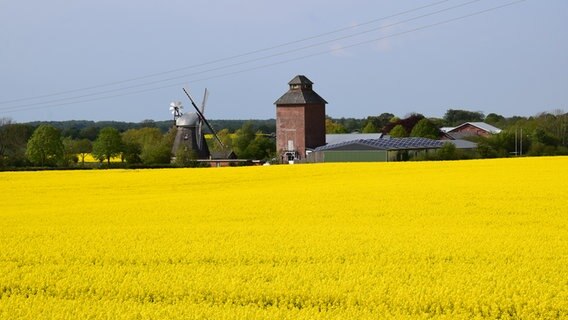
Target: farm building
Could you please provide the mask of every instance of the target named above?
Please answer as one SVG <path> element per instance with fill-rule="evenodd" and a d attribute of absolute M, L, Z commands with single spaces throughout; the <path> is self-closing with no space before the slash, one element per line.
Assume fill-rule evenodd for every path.
<path fill-rule="evenodd" d="M 308 161 L 313 162 L 380 162 L 401 161 L 405 160 L 434 151 L 440 148 L 446 143 L 453 143 L 457 149 L 475 149 L 476 145 L 475 143 L 463 140 L 442 141 L 415 137 L 407 138 L 394 138 L 362 139 L 348 140 L 319 147 L 309 154 Z M 343 136 L 349 136 L 348 133 Z"/>
<path fill-rule="evenodd" d="M 322 146 L 315 149 L 310 155 L 310 160 L 317 162 L 372 162 L 405 160 L 407 157 L 437 149 L 442 147 L 443 142 L 435 140 L 423 138 L 392 138 L 388 139 L 361 139 L 348 141 Z"/>
<path fill-rule="evenodd" d="M 495 134 L 500 133 L 501 129 L 498 128 L 486 123 L 482 122 L 467 122 L 455 127 L 445 127 L 440 129 L 444 134 L 444 139 L 451 139 L 449 140 L 460 139 L 465 137 L 476 136 L 482 136 L 486 137 Z"/>

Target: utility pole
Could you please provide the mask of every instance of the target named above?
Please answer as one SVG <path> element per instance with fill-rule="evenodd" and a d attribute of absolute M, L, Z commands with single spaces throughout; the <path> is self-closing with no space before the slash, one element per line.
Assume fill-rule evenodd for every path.
<path fill-rule="evenodd" d="M 523 128 L 521 128 L 520 131 L 520 154 L 522 157 L 523 149 Z"/>
<path fill-rule="evenodd" d="M 519 129 L 515 128 L 515 156 L 518 156 L 518 149 L 517 138 L 518 130 Z"/>

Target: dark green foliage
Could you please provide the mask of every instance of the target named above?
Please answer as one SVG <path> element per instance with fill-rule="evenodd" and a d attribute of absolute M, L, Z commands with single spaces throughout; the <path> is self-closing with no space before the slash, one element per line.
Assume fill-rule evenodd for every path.
<path fill-rule="evenodd" d="M 500 133 L 487 137 L 476 137 L 475 141 L 478 145 L 477 149 L 478 153 L 481 158 L 487 158 L 506 157 L 514 155 L 516 151 L 519 154 L 526 154 L 531 144 L 530 139 L 524 139 L 521 151 L 520 137 L 519 133 L 515 139 L 515 131 L 504 130 Z M 516 141 L 516 147 L 514 146 Z"/>
<path fill-rule="evenodd" d="M 146 165 L 161 164 L 166 164 L 171 162 L 171 146 L 169 146 L 163 142 L 159 142 L 161 143 L 147 145 L 144 147 L 141 155 L 142 163 Z"/>
<path fill-rule="evenodd" d="M 131 164 L 141 164 L 142 162 L 141 158 L 140 157 L 141 151 L 141 147 L 138 143 L 130 142 L 123 142 L 123 160 L 130 165 Z"/>
<path fill-rule="evenodd" d="M 8 167 L 23 166 L 27 164 L 26 151 L 27 142 L 33 133 L 34 129 L 31 125 L 13 123 L 8 119 L 0 119 L 0 167 Z"/>
<path fill-rule="evenodd" d="M 440 135 L 440 131 L 439 130 L 429 119 L 423 118 L 415 125 L 410 133 L 411 138 L 412 137 L 420 137 L 432 139 L 438 139 Z"/>
<path fill-rule="evenodd" d="M 387 133 L 391 132 L 393 128 L 399 125 L 403 127 L 406 133 L 405 137 L 406 136 L 408 136 L 408 133 L 411 132 L 414 127 L 420 120 L 424 119 L 424 116 L 420 114 L 413 114 L 403 119 L 392 118 L 390 122 L 383 128 L 383 133 Z"/>
<path fill-rule="evenodd" d="M 252 127 L 251 123 L 246 122 L 241 128 L 236 131 L 234 136 L 232 145 L 235 153 L 241 158 L 248 158 L 249 155 L 246 149 L 249 145 L 255 138 L 255 133 Z"/>
<path fill-rule="evenodd" d="M 138 129 L 130 129 L 122 134 L 122 140 L 125 146 L 123 155 L 125 160 L 130 164 L 142 163 L 146 165 L 163 164 L 170 163 L 171 157 L 171 146 L 173 142 L 170 132 L 163 134 L 157 127 L 150 125 L 152 126 L 142 127 Z"/>
<path fill-rule="evenodd" d="M 456 126 L 462 124 L 466 122 L 480 122 L 484 121 L 485 117 L 482 112 L 474 112 L 465 110 L 453 109 L 448 109 L 444 116 L 444 120 L 448 126 Z"/>
<path fill-rule="evenodd" d="M 83 139 L 86 139 L 91 141 L 95 141 L 99 133 L 99 128 L 94 126 L 88 126 L 90 127 L 86 127 L 80 130 L 79 137 Z"/>
<path fill-rule="evenodd" d="M 274 157 L 275 151 L 275 143 L 273 135 L 263 133 L 259 131 L 254 131 L 252 124 L 247 122 L 231 136 L 227 130 L 222 130 L 218 132 L 218 136 L 225 146 L 227 148 L 223 149 L 214 141 L 209 141 L 210 150 L 218 152 L 221 151 L 227 154 L 230 149 L 236 154 L 238 158 L 245 159 L 265 160 Z"/>
<path fill-rule="evenodd" d="M 273 157 L 275 153 L 275 145 L 274 141 L 259 133 L 257 133 L 254 139 L 250 142 L 245 151 L 245 154 L 249 156 L 244 158 L 248 159 L 266 160 Z"/>
<path fill-rule="evenodd" d="M 100 161 L 107 160 L 107 164 L 108 164 L 110 168 L 110 162 L 111 158 L 120 155 L 123 150 L 123 145 L 119 131 L 115 128 L 111 127 L 106 127 L 101 129 L 99 134 L 96 140 L 93 145 L 93 156 Z"/>
<path fill-rule="evenodd" d="M 54 127 L 49 125 L 41 125 L 34 131 L 27 144 L 26 155 L 29 161 L 35 165 L 44 166 L 55 166 L 62 163 L 64 159 L 64 148 L 60 131 Z"/>
<path fill-rule="evenodd" d="M 390 113 L 383 113 L 378 116 L 371 116 L 367 117 L 366 122 L 361 132 L 368 133 L 381 132 L 384 127 L 395 117 L 394 114 Z M 374 130 L 375 131 L 370 131 L 370 130 Z"/>
<path fill-rule="evenodd" d="M 492 125 L 498 126 L 505 121 L 505 118 L 501 115 L 499 115 L 495 113 L 489 113 L 485 118 L 485 122 Z"/>
<path fill-rule="evenodd" d="M 75 150 L 78 155 L 79 155 L 82 165 L 84 166 L 84 160 L 86 155 L 92 152 L 93 147 L 91 141 L 87 139 L 81 139 L 75 141 Z"/>
<path fill-rule="evenodd" d="M 537 128 L 532 135 L 533 141 L 544 145 L 553 146 L 555 147 L 559 145 L 560 142 L 558 138 L 547 132 L 543 129 L 541 128 Z"/>

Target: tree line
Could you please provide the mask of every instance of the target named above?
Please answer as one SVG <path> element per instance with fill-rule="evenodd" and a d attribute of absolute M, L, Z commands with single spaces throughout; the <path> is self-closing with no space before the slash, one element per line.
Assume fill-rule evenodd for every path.
<path fill-rule="evenodd" d="M 175 155 L 176 162 L 171 163 L 172 156 L 171 152 L 176 132 L 171 120 L 165 133 L 161 127 L 150 121 L 145 121 L 139 124 L 105 122 L 103 127 L 93 126 L 93 122 L 81 122 L 37 123 L 19 124 L 5 118 L 0 120 L 0 168 L 33 167 L 57 167 L 62 168 L 85 167 L 85 158 L 90 155 L 97 161 L 96 166 L 118 167 L 194 166 L 199 165 L 194 155 Z M 241 127 L 232 132 L 226 128 L 219 131 L 218 135 L 227 149 L 234 151 L 240 158 L 266 160 L 274 157 L 275 149 L 274 135 L 265 133 L 249 121 L 240 121 Z M 210 135 L 206 135 L 210 149 L 214 152 L 223 150 Z M 67 126 L 80 123 L 81 128 Z"/>
<path fill-rule="evenodd" d="M 6 118 L 0 118 L 0 168 L 39 166 L 63 167 L 84 166 L 85 157 L 90 154 L 101 163 L 105 162 L 107 166 L 111 166 L 111 159 L 119 157 L 120 165 L 137 166 L 169 165 L 172 157 L 171 152 L 175 131 L 172 121 L 159 121 L 145 120 L 139 123 L 115 122 L 71 121 L 16 123 Z M 439 139 L 442 134 L 439 128 L 456 126 L 465 122 L 485 122 L 502 129 L 501 133 L 486 137 L 473 137 L 467 138 L 479 144 L 475 155 L 461 155 L 450 146 L 441 151 L 441 158 L 448 159 L 470 157 L 488 158 L 493 157 L 505 157 L 517 154 L 534 156 L 543 155 L 568 155 L 568 113 L 561 110 L 540 113 L 530 117 L 506 117 L 493 113 L 485 115 L 481 112 L 449 108 L 442 118 L 428 118 L 423 115 L 414 113 L 401 117 L 386 113 L 361 119 L 351 118 L 326 118 L 326 133 L 382 133 L 397 137 L 422 137 Z M 218 135 L 225 146 L 236 153 L 239 158 L 266 160 L 275 158 L 275 119 L 262 120 L 211 120 L 212 126 L 218 131 Z M 175 165 L 195 165 L 192 155 L 180 155 L 181 162 Z M 208 144 L 212 152 L 219 152 L 221 148 L 209 135 Z"/>

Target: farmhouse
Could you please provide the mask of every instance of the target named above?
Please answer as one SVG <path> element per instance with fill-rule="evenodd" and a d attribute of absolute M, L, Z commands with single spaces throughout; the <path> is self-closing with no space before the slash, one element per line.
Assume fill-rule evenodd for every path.
<path fill-rule="evenodd" d="M 491 135 L 500 133 L 501 129 L 498 128 L 486 123 L 482 122 L 467 122 L 455 127 L 444 127 L 440 129 L 444 134 L 443 139 L 451 139 L 449 140 L 460 139 L 465 137 L 478 136 L 482 136 L 486 137 Z"/>

